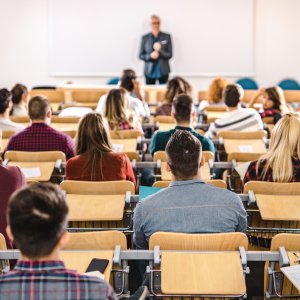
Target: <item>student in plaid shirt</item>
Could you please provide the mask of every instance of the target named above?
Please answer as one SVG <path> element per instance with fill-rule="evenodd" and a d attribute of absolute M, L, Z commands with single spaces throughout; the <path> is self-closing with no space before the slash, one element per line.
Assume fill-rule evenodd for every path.
<path fill-rule="evenodd" d="M 251 162 L 245 175 L 242 185 L 243 187 L 247 182 L 252 180 L 259 181 L 284 182 L 300 182 L 300 114 L 291 112 L 284 115 L 277 123 L 272 131 L 271 135 L 269 151 L 257 161 Z"/>
<path fill-rule="evenodd" d="M 100 278 L 81 275 L 74 271 L 66 269 L 63 262 L 59 260 L 59 249 L 63 247 L 67 242 L 67 232 L 65 231 L 67 219 L 68 208 L 62 191 L 57 187 L 51 184 L 45 184 L 37 183 L 20 190 L 12 196 L 9 202 L 8 211 L 8 221 L 9 225 L 7 231 L 9 236 L 21 252 L 21 259 L 12 271 L 4 275 L 0 276 L 0 299 L 4 299 L 17 300 L 22 299 L 27 300 L 44 300 L 51 299 L 64 300 L 87 299 L 91 300 L 96 299 L 106 299 L 113 300 L 117 299 L 110 285 Z"/>
<path fill-rule="evenodd" d="M 65 153 L 67 160 L 75 155 L 75 148 L 73 140 L 67 135 L 56 130 L 49 126 L 51 118 L 51 110 L 49 102 L 47 98 L 42 96 L 34 96 L 29 102 L 28 108 L 29 116 L 32 122 L 31 126 L 30 126 L 12 137 L 8 143 L 6 151 L 12 150 L 17 151 L 30 151 L 34 152 L 41 151 L 61 151 Z"/>

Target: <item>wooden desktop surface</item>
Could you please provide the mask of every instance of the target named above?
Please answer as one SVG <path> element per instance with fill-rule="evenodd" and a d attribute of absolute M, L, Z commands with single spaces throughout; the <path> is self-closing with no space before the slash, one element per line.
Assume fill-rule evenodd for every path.
<path fill-rule="evenodd" d="M 266 153 L 267 150 L 263 140 L 255 139 L 224 139 L 224 146 L 226 153 L 240 152 L 261 153 Z"/>

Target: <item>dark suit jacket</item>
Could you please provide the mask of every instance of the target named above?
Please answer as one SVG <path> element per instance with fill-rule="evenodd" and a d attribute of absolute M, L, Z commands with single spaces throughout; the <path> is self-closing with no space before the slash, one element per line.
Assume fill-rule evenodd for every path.
<path fill-rule="evenodd" d="M 166 41 L 166 43 L 163 43 L 161 48 L 159 57 L 158 59 L 160 67 L 161 75 L 166 75 L 170 73 L 169 59 L 173 58 L 172 57 L 172 44 L 171 37 L 168 33 L 160 32 L 158 38 L 158 42 Z M 139 54 L 139 58 L 145 62 L 144 73 L 146 76 L 150 74 L 152 70 L 154 61 L 150 56 L 151 52 L 153 52 L 151 33 L 143 35 Z"/>

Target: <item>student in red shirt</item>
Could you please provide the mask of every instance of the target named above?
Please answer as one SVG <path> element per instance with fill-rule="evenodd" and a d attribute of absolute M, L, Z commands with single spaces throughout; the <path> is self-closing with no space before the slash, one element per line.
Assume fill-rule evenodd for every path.
<path fill-rule="evenodd" d="M 129 158 L 123 153 L 114 153 L 112 147 L 109 135 L 105 127 L 101 115 L 97 113 L 88 113 L 80 122 L 76 140 L 76 156 L 68 160 L 66 167 L 66 178 L 70 180 L 95 181 L 103 181 L 126 180 L 132 181 L 136 186 L 136 182 L 131 164 Z"/>

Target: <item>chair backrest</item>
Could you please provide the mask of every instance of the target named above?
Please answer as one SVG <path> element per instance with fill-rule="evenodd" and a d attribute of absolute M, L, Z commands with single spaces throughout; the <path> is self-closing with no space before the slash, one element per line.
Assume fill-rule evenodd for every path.
<path fill-rule="evenodd" d="M 130 181 L 108 181 L 96 182 L 78 181 L 66 180 L 61 183 L 61 188 L 65 191 L 70 194 L 74 194 L 103 195 L 111 195 L 124 194 L 128 191 L 134 194 L 135 192 L 134 184 Z"/>
<path fill-rule="evenodd" d="M 300 102 L 300 91 L 298 90 L 285 90 L 284 93 L 285 98 L 287 103 L 295 102 L 298 103 Z"/>
<path fill-rule="evenodd" d="M 51 119 L 51 123 L 71 123 L 78 124 L 80 120 L 80 117 L 64 117 L 56 116 L 52 116 Z"/>
<path fill-rule="evenodd" d="M 264 131 L 243 132 L 238 131 L 222 131 L 218 133 L 218 136 L 223 138 L 224 139 L 262 139 L 267 136 L 267 133 Z"/>
<path fill-rule="evenodd" d="M 257 90 L 259 88 L 257 83 L 254 79 L 246 77 L 242 78 L 241 78 L 235 82 L 240 85 L 241 85 L 243 89 L 248 90 Z"/>
<path fill-rule="evenodd" d="M 208 105 L 210 106 L 206 106 L 203 110 L 209 112 L 227 112 L 227 106 L 223 105 Z"/>
<path fill-rule="evenodd" d="M 207 100 L 208 98 L 208 91 L 204 90 L 200 90 L 198 93 L 198 101 Z"/>
<path fill-rule="evenodd" d="M 64 248 L 64 250 L 114 250 L 116 246 L 121 246 L 122 251 L 127 249 L 127 242 L 126 237 L 123 232 L 117 231 L 96 231 L 94 232 L 79 232 L 69 233 L 69 240 L 67 244 Z"/>
<path fill-rule="evenodd" d="M 227 189 L 227 185 L 225 181 L 223 180 L 215 179 L 217 180 L 207 180 L 206 183 L 209 184 L 213 185 L 220 188 L 224 188 Z M 154 187 L 161 188 L 165 188 L 169 186 L 170 182 L 171 181 L 164 180 L 166 181 L 158 181 L 154 182 L 152 186 Z"/>
<path fill-rule="evenodd" d="M 131 139 L 135 138 L 135 139 L 139 137 L 143 137 L 143 133 L 137 130 L 120 130 L 118 131 L 110 131 L 111 140 L 112 139 Z"/>
<path fill-rule="evenodd" d="M 283 246 L 288 251 L 300 251 L 300 234 L 292 234 L 286 233 L 282 233 L 276 235 L 272 238 L 270 250 L 273 251 L 277 251 L 279 248 Z"/>
<path fill-rule="evenodd" d="M 8 139 L 16 133 L 13 131 L 2 131 L 2 138 L 4 139 Z M 1 137 L 1 132 L 0 135 Z"/>
<path fill-rule="evenodd" d="M 154 122 L 164 123 L 171 124 L 175 124 L 175 118 L 171 116 L 167 116 L 159 115 L 160 116 L 156 116 L 154 120 L 156 121 Z"/>
<path fill-rule="evenodd" d="M 32 97 L 40 95 L 47 97 L 50 102 L 55 102 L 59 103 L 60 102 L 64 102 L 64 93 L 62 89 L 32 89 L 30 92 L 30 97 Z"/>
<path fill-rule="evenodd" d="M 256 153 L 248 152 L 250 153 L 242 152 L 233 152 L 228 154 L 227 161 L 231 161 L 234 160 L 237 162 L 249 162 L 258 160 L 263 154 L 264 153 Z"/>
<path fill-rule="evenodd" d="M 134 160 L 138 162 L 140 161 L 140 157 L 138 153 L 136 152 L 124 152 L 128 157 L 130 161 Z"/>
<path fill-rule="evenodd" d="M 155 246 L 160 246 L 160 250 L 188 250 L 211 251 L 233 251 L 237 250 L 241 246 L 248 250 L 248 240 L 247 236 L 243 233 L 236 232 L 228 233 L 199 234 L 176 233 L 164 232 L 156 232 L 150 237 L 149 244 L 149 249 L 153 250 Z"/>
<path fill-rule="evenodd" d="M 300 90 L 300 85 L 298 81 L 294 79 L 285 79 L 281 81 L 280 81 L 278 85 L 281 89 L 286 90 Z"/>
<path fill-rule="evenodd" d="M 30 123 L 30 118 L 27 116 L 10 116 L 10 120 L 17 123 Z"/>
<path fill-rule="evenodd" d="M 161 160 L 162 162 L 166 162 L 167 160 L 167 156 L 165 151 L 158 151 L 154 153 L 153 158 L 154 161 Z M 213 161 L 214 159 L 214 154 L 212 152 L 208 151 L 203 151 L 202 154 L 204 157 L 206 162 L 207 162 L 212 159 Z"/>
<path fill-rule="evenodd" d="M 244 189 L 244 193 L 246 194 L 250 190 L 251 190 L 255 193 L 260 194 L 273 195 L 299 195 L 300 187 L 300 182 L 286 183 L 264 182 L 266 181 L 250 181 L 245 184 Z"/>
<path fill-rule="evenodd" d="M 66 161 L 66 157 L 64 153 L 60 151 L 54 151 L 34 152 L 13 151 L 7 151 L 5 154 L 4 158 L 10 161 L 19 162 L 55 162 L 60 159 L 64 162 Z"/>
<path fill-rule="evenodd" d="M 0 250 L 7 250 L 7 247 L 4 235 L 0 233 Z"/>
<path fill-rule="evenodd" d="M 95 89 L 89 89 L 91 88 L 85 89 L 76 89 L 72 90 L 72 100 L 74 101 L 83 103 L 88 102 L 92 102 L 97 103 L 102 95 L 104 95 L 108 92 L 110 88 L 108 86 L 107 88 Z"/>

